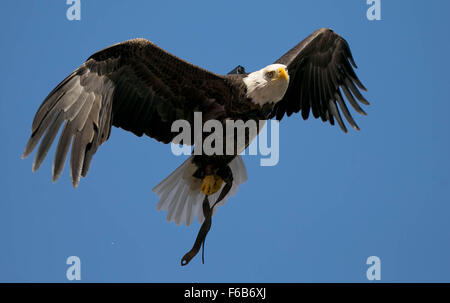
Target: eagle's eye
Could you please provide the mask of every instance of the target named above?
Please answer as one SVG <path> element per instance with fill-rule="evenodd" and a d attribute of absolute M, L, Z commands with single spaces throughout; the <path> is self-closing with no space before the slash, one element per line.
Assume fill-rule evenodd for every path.
<path fill-rule="evenodd" d="M 273 78 L 275 74 L 275 72 L 273 71 L 269 71 L 271 72 L 267 72 L 266 75 L 267 78 Z"/>

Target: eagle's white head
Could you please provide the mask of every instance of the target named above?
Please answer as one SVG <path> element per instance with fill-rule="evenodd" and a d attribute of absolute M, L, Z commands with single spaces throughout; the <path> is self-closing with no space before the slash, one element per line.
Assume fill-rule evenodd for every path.
<path fill-rule="evenodd" d="M 281 64 L 272 64 L 260 70 L 250 73 L 243 80 L 247 88 L 247 97 L 251 98 L 252 102 L 261 105 L 261 106 L 267 103 L 275 103 L 281 100 L 286 92 L 289 82 L 289 77 L 287 67 Z"/>

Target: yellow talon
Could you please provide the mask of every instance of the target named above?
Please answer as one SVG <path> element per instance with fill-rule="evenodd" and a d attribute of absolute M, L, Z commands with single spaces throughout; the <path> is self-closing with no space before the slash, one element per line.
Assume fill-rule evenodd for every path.
<path fill-rule="evenodd" d="M 209 175 L 205 176 L 202 182 L 200 189 L 205 195 L 211 195 L 217 192 L 221 187 L 223 183 L 223 179 L 220 177 L 216 175 Z"/>

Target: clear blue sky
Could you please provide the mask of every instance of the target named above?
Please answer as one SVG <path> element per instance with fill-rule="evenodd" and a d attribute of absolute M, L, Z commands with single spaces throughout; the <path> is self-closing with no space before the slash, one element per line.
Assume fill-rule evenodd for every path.
<path fill-rule="evenodd" d="M 67 21 L 65 1 L 43 0 L 37 1 L 1 1 L 0 36 L 1 40 L 0 123 L 1 150 L 0 201 L 0 281 L 66 281 L 66 258 L 73 255 L 81 257 L 82 281 L 181 282 L 325 282 L 366 282 L 367 256 L 379 256 L 382 263 L 382 281 L 450 281 L 450 214 L 449 74 L 449 1 L 382 1 L 382 20 L 370 22 L 366 19 L 366 0 L 339 1 L 327 0 L 305 1 L 170 1 L 82 1 L 82 21 Z M 186 267 L 179 267 L 180 258 L 191 248 L 200 225 L 178 227 L 165 221 L 166 213 L 156 211 L 157 198 L 150 190 L 185 159 L 173 156 L 169 146 L 116 129 L 94 157 L 90 172 L 76 190 L 72 188 L 67 167 L 57 184 L 51 183 L 51 164 L 55 145 L 38 173 L 31 173 L 32 156 L 24 161 L 20 158 L 30 133 L 32 119 L 38 107 L 50 90 L 94 52 L 111 44 L 135 37 L 144 37 L 182 58 L 218 73 L 226 73 L 240 63 L 250 72 L 271 63 L 291 47 L 319 27 L 331 27 L 348 40 L 359 68 L 357 74 L 370 91 L 366 95 L 371 102 L 367 118 L 355 114 L 362 131 L 344 134 L 339 129 L 317 121 L 303 121 L 298 115 L 281 122 L 280 163 L 273 167 L 260 167 L 258 157 L 245 157 L 249 180 L 215 217 L 206 245 L 206 264 L 202 265 L 199 256 Z"/>

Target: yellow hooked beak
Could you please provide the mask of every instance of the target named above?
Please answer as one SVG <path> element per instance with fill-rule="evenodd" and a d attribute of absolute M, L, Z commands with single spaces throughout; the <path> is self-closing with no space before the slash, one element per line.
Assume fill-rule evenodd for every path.
<path fill-rule="evenodd" d="M 289 77 L 285 69 L 285 68 L 280 67 L 277 71 L 277 75 L 276 79 L 284 79 L 285 81 L 289 81 Z"/>

